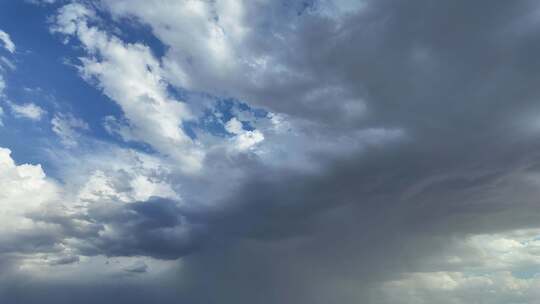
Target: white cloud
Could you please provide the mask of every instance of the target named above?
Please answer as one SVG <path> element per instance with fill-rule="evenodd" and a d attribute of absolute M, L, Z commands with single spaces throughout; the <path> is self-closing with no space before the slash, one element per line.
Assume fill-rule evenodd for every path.
<path fill-rule="evenodd" d="M 5 49 L 9 51 L 10 53 L 14 53 L 15 51 L 15 45 L 8 34 L 5 32 L 1 30 L 0 31 L 0 43 L 1 41 Z"/>
<path fill-rule="evenodd" d="M 264 134 L 258 130 L 249 131 L 243 129 L 242 123 L 235 117 L 234 117 L 225 124 L 225 129 L 230 133 L 234 134 L 233 140 L 235 149 L 241 151 L 245 151 L 249 150 L 253 148 L 264 140 Z"/>
<path fill-rule="evenodd" d="M 176 200 L 180 198 L 170 185 L 165 182 L 149 176 L 138 170 L 134 172 L 133 168 L 126 168 L 127 170 L 105 172 L 100 170 L 93 172 L 78 194 L 78 199 L 83 202 L 109 202 L 113 203 L 117 202 L 130 203 L 140 201 L 146 201 L 152 197 L 158 197 Z"/>
<path fill-rule="evenodd" d="M 193 119 L 193 115 L 187 105 L 171 97 L 167 89 L 169 84 L 183 87 L 208 89 L 212 92 L 218 87 L 237 88 L 252 80 L 252 73 L 265 73 L 277 67 L 269 61 L 267 70 L 252 65 L 252 61 L 260 61 L 259 57 L 243 46 L 246 38 L 253 33 L 244 17 L 250 5 L 233 1 L 215 2 L 193 1 L 182 2 L 164 1 L 156 7 L 147 1 L 126 1 L 105 2 L 115 16 L 136 16 L 151 25 L 156 36 L 170 48 L 163 58 L 156 58 L 148 46 L 138 43 L 127 43 L 99 28 L 99 20 L 94 11 L 80 4 L 65 5 L 59 12 L 53 31 L 67 35 L 68 39 L 77 39 L 88 54 L 82 60 L 81 73 L 86 79 L 97 84 L 109 98 L 116 102 L 122 109 L 124 117 L 105 117 L 105 128 L 109 133 L 118 135 L 126 141 L 145 142 L 162 155 L 174 161 L 186 172 L 200 172 L 206 152 L 223 145 L 223 138 L 212 137 L 204 130 L 196 130 L 197 136 L 195 140 L 186 135 L 181 127 L 184 122 Z M 292 122 L 283 123 L 285 116 L 277 112 L 264 119 L 241 117 L 240 113 L 234 113 L 236 120 L 229 121 L 225 127 L 234 135 L 228 140 L 226 149 L 236 152 L 253 151 L 264 151 L 264 158 L 279 165 L 314 166 L 303 155 L 318 151 L 335 150 L 340 147 L 335 143 L 353 142 L 355 147 L 346 144 L 349 153 L 366 144 L 372 144 L 371 129 L 364 133 L 334 138 L 317 138 L 312 125 L 298 123 L 295 132 L 289 132 Z M 350 121 L 355 121 L 364 110 L 364 106 L 348 99 L 349 103 L 332 108 Z M 322 95 L 309 99 L 315 105 L 318 99 L 333 100 L 340 98 L 341 90 L 337 88 L 328 90 L 321 89 Z M 238 120 L 250 121 L 255 130 L 242 130 Z M 396 136 L 387 131 L 388 137 L 393 140 Z M 244 75 L 243 80 L 236 79 L 237 75 Z M 268 124 L 273 118 L 274 124 Z M 299 157 L 306 161 L 298 161 Z"/>
<path fill-rule="evenodd" d="M 42 108 L 33 103 L 28 103 L 19 105 L 13 103 L 9 103 L 11 110 L 16 117 L 26 118 L 29 119 L 37 121 L 42 119 L 41 118 L 46 114 L 46 111 L 42 109 Z"/>
<path fill-rule="evenodd" d="M 242 52 L 237 46 L 241 45 L 250 30 L 244 23 L 246 11 L 244 2 L 232 0 L 215 2 L 207 1 L 162 1 L 159 7 L 147 1 L 137 0 L 135 1 L 103 1 L 114 14 L 122 16 L 127 15 L 136 16 L 146 23 L 150 24 L 158 38 L 166 44 L 171 46 L 164 60 L 167 77 L 176 85 L 195 89 L 204 87 L 203 80 L 209 86 L 213 86 L 218 90 L 226 90 L 222 82 L 227 83 L 238 75 L 239 67 L 247 59 L 241 58 Z"/>
<path fill-rule="evenodd" d="M 246 131 L 242 133 L 237 135 L 235 138 L 235 145 L 237 149 L 241 151 L 245 151 L 253 148 L 264 140 L 264 136 L 260 131 L 256 130 L 252 131 Z"/>
<path fill-rule="evenodd" d="M 234 117 L 228 121 L 225 125 L 225 129 L 230 133 L 235 134 L 240 134 L 244 131 L 243 128 L 242 123 L 236 118 Z"/>
<path fill-rule="evenodd" d="M 7 68 L 7 69 L 11 70 L 15 70 L 16 68 L 15 64 L 5 57 L 1 56 L 0 57 L 0 70 Z"/>
<path fill-rule="evenodd" d="M 58 190 L 56 185 L 47 178 L 40 165 L 29 165 L 31 164 L 16 165 L 14 161 L 11 157 L 11 150 L 4 148 L 0 148 L 0 183 L 2 191 L 0 193 L 0 202 L 3 207 L 3 214 L 9 211 L 14 213 L 21 214 L 28 210 L 26 208 L 35 208 L 44 202 L 49 201 L 57 195 Z"/>
<path fill-rule="evenodd" d="M 56 0 L 25 0 L 26 2 L 37 5 L 43 5 L 52 4 L 58 1 Z"/>
<path fill-rule="evenodd" d="M 95 79 L 105 94 L 122 108 L 130 129 L 128 141 L 134 139 L 149 144 L 164 155 L 171 157 L 180 163 L 182 169 L 188 172 L 197 171 L 200 167 L 204 154 L 190 138 L 181 129 L 182 122 L 193 117 L 185 104 L 170 97 L 167 91 L 167 84 L 162 77 L 162 68 L 160 62 L 153 55 L 147 46 L 137 43 L 133 44 L 125 43 L 119 39 L 87 24 L 87 18 L 92 18 L 94 13 L 80 4 L 71 4 L 63 7 L 57 17 L 57 22 L 53 30 L 79 39 L 88 54 L 82 61 L 81 72 L 86 79 Z"/>
<path fill-rule="evenodd" d="M 0 147 L 0 221 L 2 225 L 0 232 L 0 251 L 21 250 L 25 250 L 19 248 L 31 248 L 35 244 L 27 244 L 18 238 L 33 235 L 42 235 L 55 229 L 51 225 L 35 222 L 26 216 L 28 213 L 37 211 L 46 204 L 54 202 L 59 198 L 60 193 L 60 189 L 56 183 L 47 178 L 40 165 L 35 165 L 27 164 L 17 165 L 11 157 L 11 150 Z"/>
<path fill-rule="evenodd" d="M 4 96 L 3 95 L 3 93 L 6 87 L 5 81 L 2 75 L 0 73 L 0 97 Z"/>
<path fill-rule="evenodd" d="M 81 119 L 77 118 L 70 114 L 56 114 L 51 121 L 52 128 L 53 132 L 59 136 L 63 144 L 67 146 L 72 147 L 77 146 L 77 141 L 80 136 L 79 132 L 84 130 L 88 130 L 89 128 L 88 124 Z"/>
<path fill-rule="evenodd" d="M 52 215 L 56 219 L 62 219 L 60 223 L 72 222 L 72 228 L 83 234 L 93 230 L 95 223 L 85 220 L 88 209 L 95 204 L 101 205 L 110 203 L 113 208 L 118 202 L 127 203 L 146 201 L 153 197 L 159 197 L 177 201 L 181 198 L 172 187 L 164 180 L 163 171 L 152 157 L 132 152 L 118 154 L 118 161 L 101 158 L 94 160 L 102 167 L 88 174 L 88 167 L 99 168 L 90 159 L 74 160 L 79 167 L 69 172 L 75 176 L 65 175 L 69 183 L 63 184 L 57 183 L 46 175 L 41 165 L 23 164 L 18 165 L 11 156 L 11 150 L 0 147 L 0 214 L 1 227 L 0 232 L 0 253 L 16 253 L 20 271 L 46 277 L 57 275 L 70 276 L 65 268 L 76 262 L 84 264 L 78 270 L 86 272 L 85 264 L 92 264 L 93 270 L 99 269 L 107 272 L 121 274 L 133 263 L 135 259 L 119 257 L 115 259 L 123 262 L 112 269 L 103 263 L 102 257 L 79 256 L 77 248 L 84 247 L 88 240 L 68 237 L 61 224 L 35 219 Z M 162 268 L 158 260 L 144 257 L 137 259 L 149 264 L 148 271 Z M 104 226 L 103 235 L 114 237 L 116 232 L 113 228 Z M 95 258 L 101 262 L 101 266 L 92 262 Z M 95 277 L 100 275 L 96 270 Z"/>
<path fill-rule="evenodd" d="M 1 73 L 5 71 L 5 67 L 6 67 L 12 70 L 16 67 L 6 58 L 2 56 L 0 56 L 0 98 L 4 97 L 4 91 L 6 88 L 6 83 L 4 78 L 2 74 Z M 1 30 L 0 31 L 0 46 L 1 48 L 3 44 L 3 47 L 7 50 L 12 53 L 15 51 L 15 46 L 13 42 L 11 40 L 9 35 L 5 32 Z"/>
<path fill-rule="evenodd" d="M 503 233 L 473 235 L 461 241 L 460 250 L 456 252 L 446 252 L 452 256 L 438 258 L 440 264 L 435 267 L 439 271 L 404 273 L 401 278 L 384 283 L 382 287 L 383 297 L 389 303 L 398 303 L 410 304 L 423 303 L 462 304 L 471 303 L 481 299 L 487 303 L 533 303 L 538 294 L 537 290 L 540 286 L 540 278 L 536 274 L 540 268 L 540 230 L 516 230 Z"/>
<path fill-rule="evenodd" d="M 244 101 L 261 105 L 272 111 L 282 113 L 291 110 L 297 114 L 307 115 L 311 112 L 329 112 L 355 121 L 363 111 L 363 103 L 355 97 L 350 96 L 349 90 L 340 84 L 330 85 L 325 82 L 326 74 L 310 71 L 311 56 L 302 56 L 300 51 L 295 48 L 302 48 L 305 37 L 302 33 L 308 26 L 310 18 L 292 14 L 297 1 L 293 1 L 286 11 L 274 1 L 239 1 L 235 0 L 213 1 L 182 1 L 168 0 L 160 1 L 158 5 L 150 1 L 140 0 L 104 0 L 103 2 L 114 16 L 133 18 L 150 26 L 157 38 L 168 47 L 163 59 L 164 77 L 173 84 L 180 87 L 208 92 L 222 96 L 233 96 Z M 318 15 L 331 16 L 335 21 L 360 10 L 365 5 L 364 1 L 346 0 L 322 0 L 315 2 L 310 12 Z M 323 47 L 314 52 L 322 56 L 327 48 Z M 349 99 L 348 103 L 335 102 L 337 99 Z M 305 107 L 304 113 L 298 113 L 298 107 Z M 325 94 L 311 95 L 319 90 Z M 286 94 L 274 94 L 278 91 Z"/>

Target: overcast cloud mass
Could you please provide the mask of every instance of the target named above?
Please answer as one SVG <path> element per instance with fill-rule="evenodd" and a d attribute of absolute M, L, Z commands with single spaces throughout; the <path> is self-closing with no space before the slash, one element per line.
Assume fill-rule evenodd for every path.
<path fill-rule="evenodd" d="M 0 304 L 182 303 L 411 304 L 497 304 L 540 303 L 540 2 L 532 0 L 440 0 L 0 0 Z"/>

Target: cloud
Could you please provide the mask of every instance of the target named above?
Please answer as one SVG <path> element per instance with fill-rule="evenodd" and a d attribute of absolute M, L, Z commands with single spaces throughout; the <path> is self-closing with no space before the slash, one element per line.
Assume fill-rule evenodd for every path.
<path fill-rule="evenodd" d="M 139 273 L 146 273 L 148 269 L 148 267 L 144 262 L 140 261 L 139 261 L 125 268 L 125 270 L 126 272 L 138 274 Z"/>
<path fill-rule="evenodd" d="M 66 5 L 55 16 L 54 31 L 81 48 L 80 73 L 120 107 L 122 116 L 105 118 L 107 129 L 127 141 L 147 143 L 153 150 L 146 153 L 127 148 L 115 148 L 73 134 L 71 138 L 88 140 L 90 148 L 59 151 L 55 162 L 66 184 L 51 181 L 38 165 L 17 165 L 5 149 L 0 189 L 10 189 L 0 201 L 7 204 L 5 252 L 27 255 L 21 265 L 33 276 L 45 278 L 17 298 L 26 303 L 39 303 L 41 290 L 63 290 L 70 295 L 54 303 L 69 303 L 74 298 L 89 302 L 105 302 L 106 296 L 125 290 L 118 302 L 141 303 L 159 299 L 161 303 L 193 302 L 224 303 L 364 303 L 532 303 L 538 298 L 539 172 L 537 83 L 540 68 L 535 59 L 539 43 L 535 1 L 456 1 L 434 5 L 429 1 L 317 1 L 255 1 L 101 1 L 102 6 Z M 241 100 L 226 110 L 207 102 L 180 102 L 169 87 Z M 147 45 L 124 38 L 142 22 L 165 46 L 162 58 Z M 55 133 L 69 135 L 78 124 L 58 115 Z M 157 266 L 173 266 L 173 271 L 151 278 Z M 187 122 L 197 124 L 191 137 L 181 126 Z M 77 255 L 79 263 L 49 263 Z M 28 230 L 18 235 L 16 224 L 27 223 Z M 4 297 L 10 301 L 16 288 L 9 288 Z M 15 286 L 28 286 L 13 279 L 7 279 Z M 39 254 L 52 255 L 47 262 Z"/>
<path fill-rule="evenodd" d="M 240 151 L 244 151 L 252 148 L 256 145 L 264 140 L 264 135 L 258 130 L 249 131 L 243 129 L 242 123 L 235 117 L 234 117 L 225 124 L 225 129 L 230 133 L 236 135 L 233 137 L 234 143 L 234 147 Z"/>
<path fill-rule="evenodd" d="M 15 51 L 15 45 L 11 39 L 9 34 L 1 30 L 0 31 L 0 40 L 3 44 L 3 47 L 8 51 L 11 53 L 14 53 Z"/>
<path fill-rule="evenodd" d="M 0 61 L 1 61 L 0 65 L 0 69 L 1 69 L 5 70 L 6 68 L 12 71 L 16 70 L 16 66 L 8 59 L 6 57 L 0 56 Z"/>
<path fill-rule="evenodd" d="M 79 256 L 64 256 L 57 258 L 49 262 L 52 266 L 62 265 L 66 265 L 76 263 L 80 261 L 80 260 Z"/>
<path fill-rule="evenodd" d="M 213 93 L 219 96 L 231 96 L 263 107 L 273 112 L 291 114 L 295 116 L 315 118 L 331 123 L 330 117 L 335 117 L 334 122 L 344 123 L 344 118 L 353 114 L 351 109 L 362 109 L 363 96 L 358 96 L 340 83 L 338 74 L 329 73 L 325 66 L 319 66 L 319 62 L 309 63 L 310 59 L 331 63 L 331 54 L 314 39 L 308 41 L 316 31 L 329 39 L 346 26 L 340 24 L 345 17 L 330 21 L 319 13 L 328 11 L 330 7 L 356 13 L 355 7 L 346 1 L 323 1 L 312 10 L 304 9 L 308 5 L 301 1 L 293 1 L 286 6 L 268 1 L 253 3 L 233 1 L 222 1 L 218 3 L 199 1 L 182 2 L 166 1 L 156 7 L 146 1 L 103 1 L 114 15 L 137 20 L 150 26 L 155 34 L 168 48 L 163 60 L 166 79 L 176 86 Z M 309 51 L 317 53 L 313 56 L 303 56 Z M 340 42 L 328 41 L 329 46 Z M 344 62 L 349 57 L 341 57 Z"/>
<path fill-rule="evenodd" d="M 0 193 L 0 203 L 3 211 L 0 215 L 3 229 L 1 233 L 0 262 L 11 255 L 15 256 L 16 263 L 31 273 L 47 272 L 46 268 L 72 264 L 80 261 L 80 256 L 91 257 L 98 255 L 117 256 L 127 256 L 138 255 L 168 259 L 177 257 L 191 250 L 192 244 L 199 239 L 191 236 L 196 229 L 192 227 L 183 219 L 179 208 L 178 195 L 163 181 L 159 181 L 158 171 L 150 164 L 142 164 L 149 167 L 136 167 L 136 162 L 123 169 L 96 172 L 92 175 L 84 177 L 82 184 L 77 183 L 77 177 L 71 178 L 71 183 L 61 184 L 47 177 L 40 165 L 17 165 L 11 157 L 11 150 L 1 148 L 0 153 L 0 186 L 5 190 Z M 126 270 L 118 269 L 117 274 Z"/>
<path fill-rule="evenodd" d="M 40 165 L 33 165 L 27 164 L 17 165 L 11 157 L 11 151 L 0 147 L 0 187 L 3 189 L 0 194 L 0 202 L 2 209 L 0 216 L 3 230 L 0 234 L 1 243 L 0 252 L 7 253 L 26 252 L 30 254 L 42 251 L 56 251 L 57 232 L 54 226 L 36 222 L 27 217 L 27 213 L 37 211 L 44 205 L 56 201 L 59 197 L 60 190 L 57 184 L 46 177 Z"/>
<path fill-rule="evenodd" d="M 467 295 L 461 286 L 516 280 L 504 273 L 492 272 L 484 277 L 465 274 L 470 268 L 445 262 L 445 249 L 458 257 L 464 241 L 471 235 L 495 235 L 499 232 L 534 227 L 537 213 L 535 182 L 527 168 L 535 166 L 538 158 L 535 150 L 538 134 L 519 124 L 528 110 L 536 117 L 539 110 L 530 97 L 539 95 L 533 83 L 539 69 L 516 62 L 533 55 L 529 50 L 537 44 L 535 23 L 517 22 L 534 10 L 531 3 L 475 3 L 460 1 L 436 7 L 424 1 L 413 4 L 397 1 L 365 1 L 362 6 L 328 17 L 328 11 L 295 9 L 295 1 L 285 11 L 279 2 L 165 3 L 150 10 L 147 2 L 104 1 L 115 15 L 145 23 L 167 47 L 164 59 L 165 79 L 177 86 L 234 97 L 287 117 L 296 130 L 287 138 L 264 134 L 273 158 L 286 159 L 287 153 L 304 155 L 313 171 L 286 170 L 243 157 L 234 165 L 245 174 L 234 189 L 211 205 L 224 206 L 215 214 L 205 209 L 195 211 L 216 239 L 225 239 L 226 245 L 186 257 L 186 277 L 192 276 L 184 297 L 195 300 L 213 278 L 215 287 L 227 279 L 232 264 L 239 279 L 207 296 L 208 301 L 242 302 L 245 298 L 260 302 L 325 303 L 329 302 L 354 303 L 361 297 L 367 303 L 393 303 L 396 299 L 370 293 L 416 271 L 403 286 L 406 292 L 433 280 L 448 288 L 432 298 L 466 303 L 482 295 Z M 364 148 L 351 148 L 361 138 L 389 138 L 396 129 L 400 140 Z M 225 124 L 226 131 L 236 135 L 244 129 L 236 118 Z M 427 286 L 410 301 L 429 302 L 432 286 Z M 504 299 L 505 282 L 492 287 Z M 289 144 L 282 154 L 278 154 L 277 142 Z M 260 298 L 280 289 L 280 296 Z M 294 145 L 325 148 L 303 150 Z"/>
<path fill-rule="evenodd" d="M 388 303 L 398 300 L 404 303 L 417 303 L 423 301 L 431 301 L 441 303 L 468 303 L 480 298 L 491 303 L 525 303 L 534 302 L 539 295 L 534 289 L 538 287 L 539 282 L 537 275 L 532 275 L 539 270 L 537 239 L 539 230 L 515 231 L 516 232 L 490 235 L 478 235 L 466 239 L 462 245 L 467 251 L 460 256 L 448 256 L 448 266 L 432 272 L 418 272 L 405 274 L 400 278 L 384 284 L 382 295 Z"/>
<path fill-rule="evenodd" d="M 3 96 L 3 93 L 6 87 L 6 84 L 4 79 L 2 75 L 0 73 L 0 96 Z"/>
<path fill-rule="evenodd" d="M 62 179 L 67 181 L 62 187 L 62 195 L 55 201 L 37 210 L 25 211 L 26 216 L 33 221 L 57 227 L 58 241 L 62 246 L 64 255 L 92 257 L 100 255 L 122 257 L 135 255 L 163 259 L 175 259 L 192 250 L 200 240 L 197 227 L 192 225 L 183 214 L 181 197 L 169 183 L 168 170 L 150 156 L 129 151 L 117 151 L 118 155 L 113 157 L 109 152 L 103 155 L 95 152 L 85 156 L 81 155 L 74 159 L 62 157 L 63 161 L 70 171 L 66 171 Z"/>
<path fill-rule="evenodd" d="M 182 169 L 188 172 L 196 171 L 200 168 L 203 157 L 203 152 L 199 150 L 194 142 L 181 129 L 182 122 L 192 118 L 188 108 L 181 102 L 170 97 L 167 90 L 167 85 L 162 79 L 162 69 L 161 64 L 152 54 L 148 47 L 140 43 L 131 44 L 123 42 L 118 38 L 96 28 L 88 25 L 88 19 L 94 15 L 93 11 L 79 4 L 70 4 L 63 7 L 57 17 L 54 31 L 68 35 L 72 35 L 81 41 L 89 57 L 82 58 L 81 73 L 88 80 L 95 79 L 104 93 L 121 107 L 128 122 L 131 136 L 127 139 L 133 139 L 150 144 L 155 149 L 179 162 Z"/>
<path fill-rule="evenodd" d="M 5 92 L 7 86 L 4 74 L 6 69 L 14 70 L 15 66 L 10 60 L 2 56 L 0 56 L 0 101 L 6 97 Z M 14 44 L 10 39 L 8 34 L 0 30 L 0 40 L 4 45 L 5 48 L 12 53 L 14 52 L 15 48 Z M 4 110 L 0 107 L 0 127 L 4 126 L 3 125 L 2 117 L 4 114 Z M 34 114 L 34 118 L 36 113 L 36 109 L 32 109 L 30 114 Z M 8 106 L 12 104 L 8 102 Z"/>
<path fill-rule="evenodd" d="M 4 71 L 3 66 L 4 65 L 11 69 L 15 68 L 14 67 L 13 65 L 9 60 L 2 56 L 0 56 L 1 61 L 2 59 L 2 64 L 0 64 L 0 98 L 5 96 L 4 95 L 4 91 L 6 88 L 6 83 L 3 75 L 2 75 Z M 5 32 L 1 30 L 0 31 L 0 42 L 4 45 L 2 46 L 12 54 L 15 50 L 15 46 L 11 40 L 9 35 Z"/>
<path fill-rule="evenodd" d="M 59 113 L 54 116 L 51 121 L 52 130 L 56 135 L 60 137 L 61 141 L 65 146 L 72 147 L 77 146 L 77 140 L 80 136 L 79 131 L 89 130 L 88 124 L 84 121 L 69 114 L 65 114 Z"/>
<path fill-rule="evenodd" d="M 13 103 L 9 103 L 11 110 L 15 116 L 32 120 L 37 121 L 41 120 L 42 118 L 46 113 L 47 112 L 40 107 L 33 103 L 17 104 Z"/>

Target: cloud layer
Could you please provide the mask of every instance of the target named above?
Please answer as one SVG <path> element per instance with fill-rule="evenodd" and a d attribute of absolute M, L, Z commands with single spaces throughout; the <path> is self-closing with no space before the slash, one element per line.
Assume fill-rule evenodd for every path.
<path fill-rule="evenodd" d="M 75 50 L 77 57 L 69 59 L 73 74 L 104 95 L 104 102 L 119 109 L 90 123 L 81 115 L 3 99 L 13 116 L 27 118 L 27 123 L 46 124 L 54 136 L 45 148 L 56 170 L 51 175 L 38 164 L 21 164 L 7 147 L 0 150 L 0 250 L 0 302 L 49 303 L 106 303 L 115 297 L 115 303 L 316 303 L 535 303 L 539 298 L 540 173 L 538 85 L 538 3 L 531 1 L 457 1 L 447 2 L 386 0 L 346 1 L 175 1 L 103 0 L 94 2 L 64 1 L 52 4 L 48 30 L 63 48 Z M 0 31 L 0 38 L 11 57 L 18 52 L 7 34 Z"/>

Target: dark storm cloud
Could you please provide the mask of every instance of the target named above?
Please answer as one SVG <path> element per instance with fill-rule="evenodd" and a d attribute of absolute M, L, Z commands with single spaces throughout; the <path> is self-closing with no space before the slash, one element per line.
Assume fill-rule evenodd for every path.
<path fill-rule="evenodd" d="M 95 240 L 89 243 L 99 244 L 101 252 L 109 255 L 128 254 L 143 254 L 162 258 L 183 256 L 182 271 L 170 278 L 178 283 L 179 298 L 184 300 L 233 303 L 247 299 L 263 303 L 293 300 L 303 303 L 325 303 L 337 298 L 346 303 L 353 303 L 358 296 L 367 297 L 376 284 L 405 271 L 436 271 L 450 266 L 438 261 L 437 255 L 452 249 L 454 238 L 472 233 L 493 232 L 516 228 L 534 227 L 540 220 L 534 198 L 525 196 L 510 203 L 492 189 L 498 187 L 512 197 L 516 194 L 526 194 L 525 189 L 509 190 L 519 185 L 512 184 L 511 172 L 522 165 L 519 158 L 492 170 L 501 160 L 460 164 L 448 161 L 437 167 L 432 166 L 428 159 L 418 156 L 430 153 L 403 146 L 384 151 L 374 150 L 358 158 L 329 163 L 333 166 L 324 175 L 316 176 L 261 170 L 267 174 L 246 183 L 244 188 L 225 199 L 226 210 L 182 210 L 169 201 L 157 200 L 125 208 L 126 213 L 137 212 L 127 216 L 120 212 L 105 212 L 114 216 L 106 220 L 98 215 L 95 219 L 113 226 L 126 227 L 117 239 L 105 241 Z M 199 234 L 197 240 L 205 243 L 196 250 L 182 238 L 169 239 L 170 247 L 148 246 L 143 243 L 159 244 L 164 239 L 152 234 L 155 239 L 148 238 L 149 232 L 164 228 L 180 226 L 179 213 L 186 223 L 196 223 L 204 228 L 205 234 Z M 348 295 L 335 285 L 342 280 L 351 280 L 363 286 Z M 475 168 L 482 163 L 485 168 Z"/>
<path fill-rule="evenodd" d="M 375 151 L 371 158 L 343 163 L 339 170 L 320 178 L 298 180 L 292 175 L 252 184 L 233 196 L 235 200 L 245 202 L 236 212 L 218 220 L 218 231 L 231 233 L 225 241 L 185 258 L 185 266 L 182 278 L 188 278 L 184 296 L 191 300 L 202 299 L 209 302 L 224 300 L 229 304 L 248 300 L 263 303 L 291 301 L 301 303 L 326 303 L 336 300 L 343 303 L 356 303 L 360 297 L 364 303 L 379 303 L 374 291 L 378 283 L 394 278 L 407 271 L 437 271 L 453 269 L 452 265 L 446 264 L 439 257 L 454 251 L 455 240 L 472 233 L 490 233 L 519 228 L 536 227 L 540 219 L 535 195 L 529 196 L 506 175 L 502 176 L 492 172 L 480 173 L 474 168 L 456 167 L 452 164 L 436 167 L 450 176 L 429 182 L 436 173 L 427 161 L 415 158 L 422 152 L 402 150 L 397 154 Z M 429 181 L 408 197 L 405 193 L 420 181 Z M 354 292 L 340 289 L 348 284 L 355 284 Z M 501 169 L 511 171 L 518 165 L 513 164 Z M 379 158 L 388 159 L 387 163 L 374 161 Z M 203 293 L 211 285 L 213 293 Z M 485 163 L 488 168 L 497 163 Z M 502 196 L 496 189 L 508 194 Z M 478 178 L 469 178 L 476 173 Z"/>
<path fill-rule="evenodd" d="M 538 164 L 538 135 L 527 122 L 538 113 L 538 81 L 540 75 L 538 25 L 534 19 L 537 3 L 529 1 L 447 1 L 368 1 L 365 9 L 339 23 L 317 16 L 309 17 L 293 30 L 285 29 L 287 47 L 270 39 L 257 41 L 259 49 L 279 58 L 293 75 L 307 75 L 300 79 L 272 77 L 261 90 L 238 90 L 249 100 L 276 111 L 302 117 L 343 132 L 368 126 L 403 128 L 408 136 L 406 142 L 377 149 L 347 159 L 329 160 L 323 173 L 318 176 L 282 171 L 262 170 L 227 200 L 225 216 L 210 218 L 214 232 L 251 240 L 227 243 L 214 252 L 209 250 L 186 258 L 191 285 L 186 290 L 195 300 L 211 279 L 214 293 L 205 295 L 208 300 L 236 303 L 249 299 L 261 303 L 290 301 L 298 303 L 325 303 L 338 299 L 346 303 L 356 303 L 360 297 L 367 303 L 379 303 L 368 297 L 371 284 L 407 271 L 438 270 L 444 267 L 431 265 L 430 257 L 441 253 L 452 244 L 453 237 L 476 233 L 486 233 L 538 226 L 539 217 L 536 190 L 520 182 L 526 168 Z M 338 113 L 326 109 L 339 107 L 342 96 L 364 100 L 368 115 L 345 126 Z M 335 286 L 343 277 L 355 280 L 364 287 L 348 295 Z M 326 86 L 334 98 L 309 99 L 313 92 Z"/>
<path fill-rule="evenodd" d="M 108 256 L 150 256 L 163 259 L 175 259 L 190 253 L 197 248 L 203 240 L 204 226 L 189 222 L 189 218 L 183 215 L 184 211 L 179 208 L 177 202 L 160 198 L 153 198 L 148 201 L 125 204 L 96 203 L 89 210 L 87 215 L 83 219 L 85 223 L 96 223 L 95 230 L 79 229 L 81 217 L 68 217 L 63 221 L 64 235 L 78 238 L 84 241 L 78 246 L 79 254 L 88 255 L 102 254 Z M 54 223 L 56 217 L 41 217 L 40 220 L 47 222 Z M 104 231 L 106 225 L 114 234 L 99 234 Z"/>
<path fill-rule="evenodd" d="M 512 2 L 498 1 L 451 1 L 435 3 L 431 1 L 366 1 L 366 6 L 356 14 L 340 19 L 330 19 L 316 15 L 304 15 L 294 27 L 288 27 L 272 14 L 263 15 L 257 22 L 275 25 L 284 39 L 263 34 L 253 37 L 251 47 L 283 64 L 288 68 L 276 74 L 269 73 L 265 87 L 255 89 L 247 87 L 249 101 L 260 103 L 273 110 L 323 122 L 339 129 L 351 124 L 355 127 L 369 125 L 388 127 L 395 126 L 405 128 L 409 131 L 432 137 L 459 135 L 457 139 L 472 136 L 490 136 L 484 132 L 499 132 L 512 127 L 512 115 L 519 115 L 528 110 L 537 110 L 534 96 L 538 94 L 537 86 L 538 74 L 536 51 L 540 45 L 533 13 L 537 3 L 529 1 Z M 367 116 L 347 123 L 340 109 L 347 99 L 366 103 Z"/>
<path fill-rule="evenodd" d="M 80 258 L 77 256 L 63 256 L 61 257 L 50 261 L 50 265 L 66 265 L 76 263 L 80 261 Z"/>

